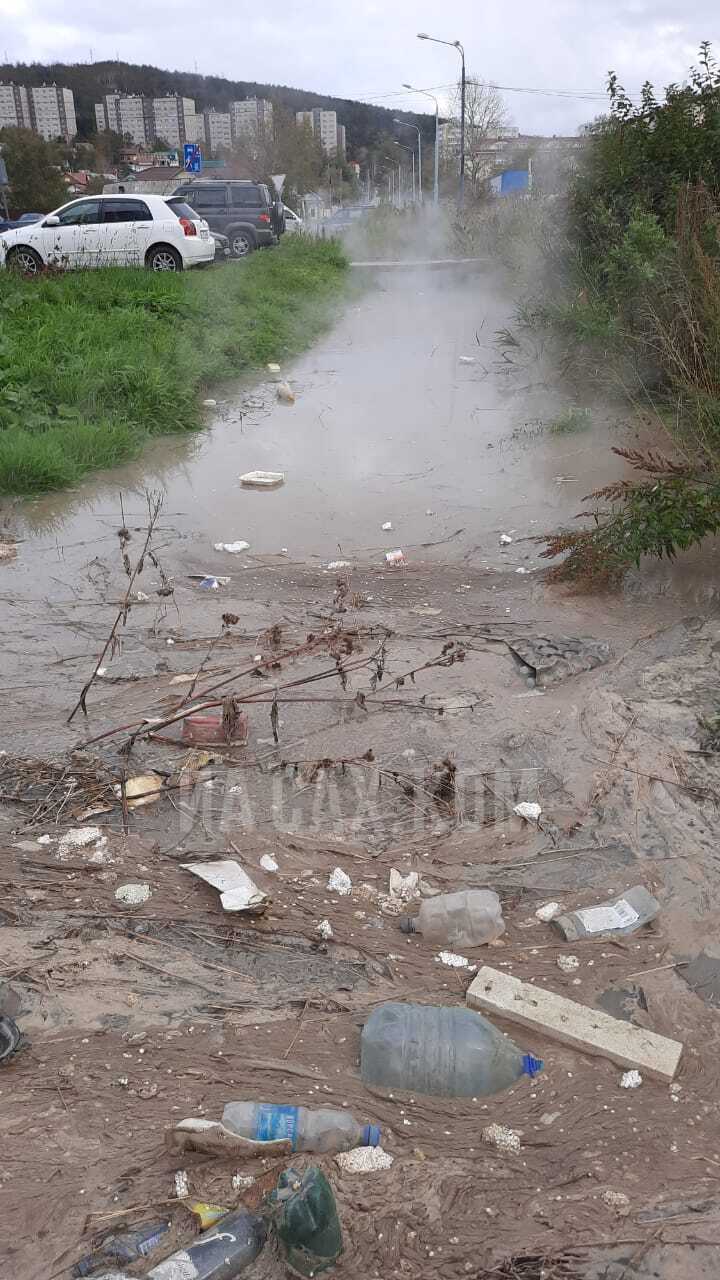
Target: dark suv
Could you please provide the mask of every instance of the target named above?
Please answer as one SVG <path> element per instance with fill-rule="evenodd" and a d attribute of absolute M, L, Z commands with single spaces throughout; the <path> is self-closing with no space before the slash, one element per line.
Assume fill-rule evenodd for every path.
<path fill-rule="evenodd" d="M 173 194 L 189 203 L 200 217 L 206 220 L 211 230 L 219 232 L 228 237 L 232 256 L 239 258 L 244 257 L 257 248 L 276 244 L 285 228 L 281 202 L 273 202 L 268 187 L 261 183 L 239 180 L 201 180 L 184 182 Z"/>

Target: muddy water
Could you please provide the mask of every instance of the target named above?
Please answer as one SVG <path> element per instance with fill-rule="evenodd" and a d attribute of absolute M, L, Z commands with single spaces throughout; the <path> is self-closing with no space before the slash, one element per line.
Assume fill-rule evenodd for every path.
<path fill-rule="evenodd" d="M 497 332 L 512 321 L 507 289 L 484 268 L 461 279 L 441 273 L 379 273 L 321 343 L 283 372 L 290 378 L 298 399 L 291 408 L 278 402 L 273 381 L 228 392 L 209 413 L 208 430 L 199 437 L 161 440 L 136 463 L 93 478 L 73 492 L 23 504 L 18 511 L 29 543 L 22 550 L 24 570 L 32 560 L 34 580 L 45 576 L 45 552 L 60 542 L 66 547 L 107 534 L 107 521 L 114 528 L 118 490 L 141 492 L 144 485 L 163 486 L 174 529 L 206 547 L 208 566 L 221 573 L 230 558 L 212 553 L 213 542 L 247 539 L 254 554 L 287 552 L 292 559 L 366 554 L 380 560 L 384 550 L 400 547 L 428 558 L 510 567 L 525 566 L 537 556 L 533 544 L 514 545 L 499 553 L 499 532 L 509 532 L 516 539 L 553 527 L 574 515 L 585 492 L 620 474 L 620 463 L 607 448 L 618 436 L 619 415 L 593 395 L 578 399 L 538 348 L 498 347 Z M 286 486 L 272 493 L 243 490 L 237 477 L 252 468 L 284 471 Z M 589 428 L 554 435 L 549 424 L 572 405 L 588 410 Z M 385 521 L 392 521 L 393 532 L 381 531 Z"/>

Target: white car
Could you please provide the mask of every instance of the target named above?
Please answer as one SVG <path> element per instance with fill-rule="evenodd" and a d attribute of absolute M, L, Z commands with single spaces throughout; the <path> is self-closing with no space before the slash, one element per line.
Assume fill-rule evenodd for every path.
<path fill-rule="evenodd" d="M 287 206 L 283 204 L 283 211 L 285 219 L 285 228 L 286 232 L 294 232 L 298 233 L 303 231 L 304 227 L 303 219 Z"/>
<path fill-rule="evenodd" d="M 0 266 L 14 267 L 27 275 L 36 275 L 47 265 L 70 269 L 112 266 L 144 266 L 154 271 L 177 271 L 214 262 L 215 242 L 206 223 L 182 200 L 147 194 L 132 195 L 100 195 L 73 200 L 34 224 L 16 228 L 0 234 Z"/>

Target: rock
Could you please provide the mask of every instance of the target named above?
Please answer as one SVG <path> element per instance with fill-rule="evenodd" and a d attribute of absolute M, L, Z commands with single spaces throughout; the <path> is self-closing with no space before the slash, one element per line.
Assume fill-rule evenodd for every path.
<path fill-rule="evenodd" d="M 642 1086 L 642 1077 L 639 1071 L 635 1070 L 630 1070 L 622 1074 L 620 1081 L 620 1087 L 627 1089 L 634 1089 Z"/>
<path fill-rule="evenodd" d="M 519 1152 L 521 1148 L 520 1135 L 514 1130 L 498 1124 L 492 1124 L 482 1129 L 482 1140 L 487 1143 L 496 1147 L 500 1152 Z"/>
<path fill-rule="evenodd" d="M 331 924 L 326 918 L 319 923 L 316 930 L 324 940 L 331 940 L 334 936 Z"/>
<path fill-rule="evenodd" d="M 340 868 L 336 867 L 331 874 L 329 878 L 326 886 L 329 891 L 337 893 L 342 896 L 346 896 L 350 894 L 352 890 L 352 882 L 349 876 Z"/>
<path fill-rule="evenodd" d="M 143 883 L 128 883 L 118 887 L 115 893 L 116 900 L 130 906 L 140 905 L 148 901 L 151 896 L 151 890 L 149 884 Z"/>
<path fill-rule="evenodd" d="M 534 912 L 537 919 L 543 922 L 549 922 L 563 910 L 562 904 L 552 901 L 541 906 Z"/>
<path fill-rule="evenodd" d="M 395 1157 L 384 1151 L 381 1146 L 373 1147 L 364 1146 L 336 1154 L 334 1158 L 340 1169 L 346 1173 L 368 1173 L 389 1169 L 393 1163 Z"/>
<path fill-rule="evenodd" d="M 541 806 L 537 803 L 533 802 L 521 802 L 513 807 L 513 813 L 529 822 L 537 822 L 542 812 Z"/>

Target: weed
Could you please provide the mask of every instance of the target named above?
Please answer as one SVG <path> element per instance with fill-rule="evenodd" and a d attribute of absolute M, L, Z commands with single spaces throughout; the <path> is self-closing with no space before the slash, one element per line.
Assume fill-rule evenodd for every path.
<path fill-rule="evenodd" d="M 568 407 L 555 419 L 548 424 L 548 430 L 553 434 L 559 435 L 579 432 L 589 429 L 591 422 L 591 412 L 588 408 Z"/>
<path fill-rule="evenodd" d="M 0 493 L 28 493 L 69 486 L 90 469 L 112 466 L 133 456 L 152 435 L 197 430 L 202 424 L 200 396 L 213 384 L 274 361 L 289 358 L 309 345 L 328 323 L 343 282 L 346 259 L 337 243 L 297 238 L 270 252 L 258 253 L 245 263 L 175 276 L 121 268 L 46 276 L 29 282 L 9 272 L 0 273 Z"/>

